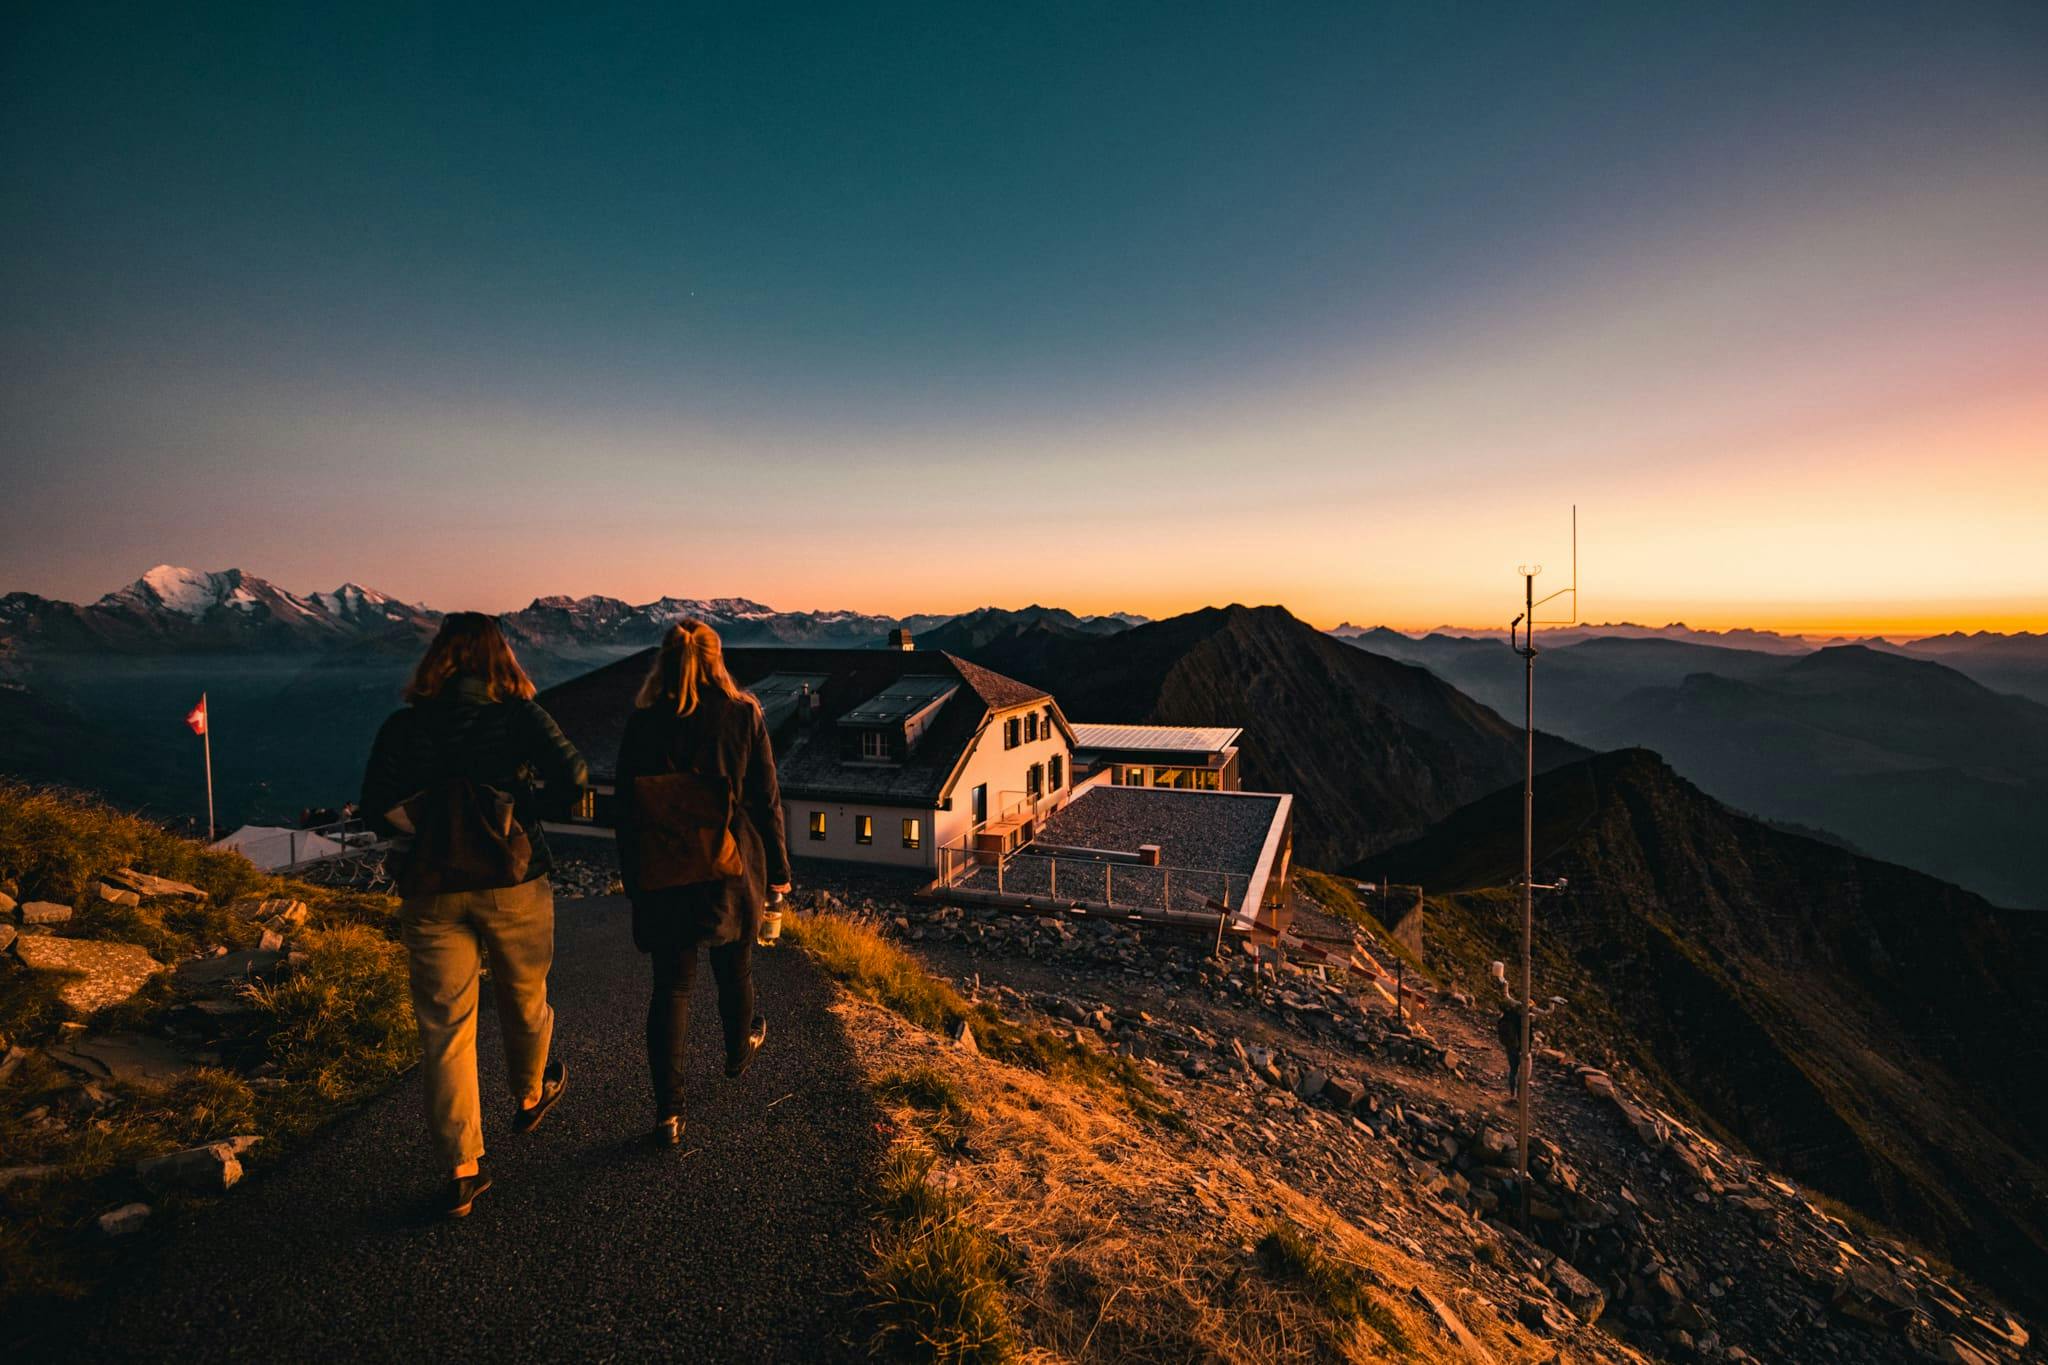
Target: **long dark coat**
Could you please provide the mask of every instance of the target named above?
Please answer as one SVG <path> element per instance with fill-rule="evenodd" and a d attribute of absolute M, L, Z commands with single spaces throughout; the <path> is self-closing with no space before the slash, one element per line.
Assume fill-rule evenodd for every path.
<path fill-rule="evenodd" d="M 644 953 L 706 941 L 728 942 L 757 933 L 769 886 L 791 880 L 782 807 L 771 743 L 759 707 L 750 701 L 735 702 L 707 687 L 690 716 L 678 716 L 660 707 L 637 710 L 628 720 L 616 766 L 615 826 L 624 888 L 632 902 L 634 943 Z M 633 778 L 692 768 L 708 776 L 726 777 L 738 796 L 732 829 L 746 868 L 743 876 L 701 886 L 644 891 L 639 886 L 639 851 L 631 811 Z"/>

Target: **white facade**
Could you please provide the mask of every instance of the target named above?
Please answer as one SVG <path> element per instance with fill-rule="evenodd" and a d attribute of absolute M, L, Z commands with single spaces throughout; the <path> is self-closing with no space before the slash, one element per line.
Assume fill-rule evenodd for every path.
<path fill-rule="evenodd" d="M 976 792 L 985 792 L 987 821 L 1026 811 L 1044 813 L 1064 803 L 1072 786 L 1073 754 L 1065 725 L 1051 700 L 1042 697 L 1030 703 L 992 712 L 972 739 L 937 808 L 835 798 L 821 799 L 785 792 L 785 833 L 791 856 L 937 870 L 940 845 L 963 843 L 985 819 L 976 817 Z M 918 848 L 905 847 L 904 820 L 917 820 Z M 1005 745 L 1012 721 L 1018 723 L 1016 744 Z M 1033 766 L 1039 773 L 1037 798 L 1030 795 Z M 823 820 L 822 837 L 812 837 L 818 816 Z"/>

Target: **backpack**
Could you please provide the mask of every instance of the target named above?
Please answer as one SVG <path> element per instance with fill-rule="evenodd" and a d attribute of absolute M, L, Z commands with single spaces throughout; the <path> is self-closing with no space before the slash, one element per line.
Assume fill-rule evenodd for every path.
<path fill-rule="evenodd" d="M 407 897 L 511 887 L 525 882 L 532 860 L 532 842 L 516 817 L 514 796 L 473 778 L 452 775 L 435 780 L 399 805 L 413 829 L 413 844 L 397 879 L 399 895 Z M 446 771 L 445 752 L 439 736 L 429 731 L 437 765 Z"/>
<path fill-rule="evenodd" d="M 647 892 L 713 883 L 745 876 L 745 862 L 732 828 L 738 802 L 730 779 L 700 772 L 696 762 L 681 770 L 676 767 L 672 742 L 663 746 L 669 772 L 636 777 L 632 780 L 629 815 L 639 839 L 639 888 Z"/>

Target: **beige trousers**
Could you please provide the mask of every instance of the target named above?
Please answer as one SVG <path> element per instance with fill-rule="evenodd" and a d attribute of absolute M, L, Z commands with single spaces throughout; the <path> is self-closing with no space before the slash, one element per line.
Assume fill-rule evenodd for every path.
<path fill-rule="evenodd" d="M 505 1052 L 509 1085 L 516 1102 L 537 1093 L 549 1055 L 554 1021 L 545 986 L 553 955 L 554 918 L 552 886 L 545 877 L 509 888 L 406 898 L 400 909 L 403 940 L 409 952 L 411 990 L 421 1041 L 428 1126 L 439 1157 L 448 1170 L 483 1155 L 476 1045 L 480 973 L 487 953 Z"/>

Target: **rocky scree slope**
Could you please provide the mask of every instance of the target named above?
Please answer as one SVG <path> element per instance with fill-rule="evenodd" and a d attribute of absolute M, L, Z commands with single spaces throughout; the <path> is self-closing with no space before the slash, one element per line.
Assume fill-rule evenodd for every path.
<path fill-rule="evenodd" d="M 1538 941 L 1541 988 L 1571 999 L 1554 1028 L 1577 1045 L 1617 1057 L 1668 1084 L 1686 1115 L 1805 1182 L 1915 1236 L 2021 1302 L 2038 1307 L 2048 1275 L 2048 1107 L 2037 1078 L 2048 1071 L 2048 919 L 1996 908 L 1970 893 L 1921 874 L 1761 824 L 1715 803 L 1648 751 L 1627 749 L 1539 777 L 1536 879 L 1569 884 L 1540 903 Z M 1487 958 L 1512 959 L 1519 941 L 1519 904 L 1506 887 L 1520 873 L 1520 791 L 1511 787 L 1456 813 L 1427 838 L 1366 862 L 1360 874 L 1422 884 L 1433 892 L 1431 933 L 1457 948 L 1470 984 Z"/>

